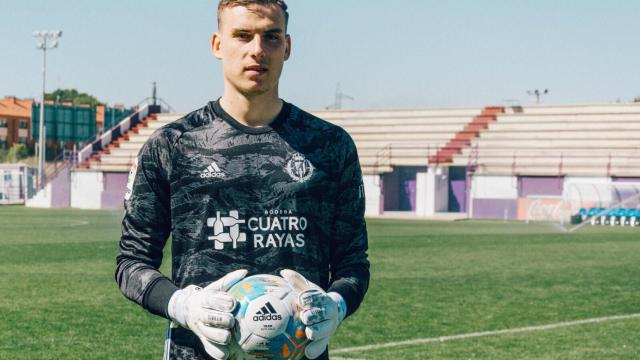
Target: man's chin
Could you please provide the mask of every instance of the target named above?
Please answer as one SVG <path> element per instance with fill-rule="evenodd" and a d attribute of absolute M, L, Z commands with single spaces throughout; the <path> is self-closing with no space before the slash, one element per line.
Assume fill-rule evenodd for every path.
<path fill-rule="evenodd" d="M 248 97 L 254 97 L 263 95 L 268 93 L 273 90 L 273 86 L 269 86 L 261 82 L 252 82 L 249 84 L 244 84 L 244 86 L 236 88 L 245 96 Z"/>

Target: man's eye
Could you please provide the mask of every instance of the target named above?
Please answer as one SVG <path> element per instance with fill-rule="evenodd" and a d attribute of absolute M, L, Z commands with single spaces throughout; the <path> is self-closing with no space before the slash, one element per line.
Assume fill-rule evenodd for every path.
<path fill-rule="evenodd" d="M 241 34 L 236 34 L 236 38 L 237 38 L 241 40 L 251 40 L 251 35 L 249 34 L 243 33 L 239 33 Z"/>
<path fill-rule="evenodd" d="M 277 41 L 279 40 L 279 36 L 274 34 L 267 34 L 266 36 L 266 40 L 271 41 Z"/>

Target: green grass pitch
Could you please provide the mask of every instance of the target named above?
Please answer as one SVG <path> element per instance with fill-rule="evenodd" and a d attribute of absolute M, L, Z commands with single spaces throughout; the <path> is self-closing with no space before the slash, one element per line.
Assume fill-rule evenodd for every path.
<path fill-rule="evenodd" d="M 343 323 L 330 348 L 336 349 L 496 330 L 511 329 L 608 316 L 640 313 L 640 228 L 586 227 L 574 233 L 561 233 L 548 225 L 494 222 L 441 222 L 368 220 L 372 277 L 370 290 L 359 312 Z M 5 206 L 0 209 L 0 359 L 161 359 L 166 321 L 150 315 L 120 295 L 113 278 L 122 211 L 39 210 Z M 632 318 L 545 330 L 488 336 L 363 351 L 340 352 L 335 356 L 347 359 L 640 359 L 640 318 Z"/>

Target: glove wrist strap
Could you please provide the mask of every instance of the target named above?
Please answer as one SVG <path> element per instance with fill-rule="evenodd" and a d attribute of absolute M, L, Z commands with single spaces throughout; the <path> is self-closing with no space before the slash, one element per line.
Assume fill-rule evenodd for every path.
<path fill-rule="evenodd" d="M 187 319 L 187 315 L 186 302 L 189 296 L 197 287 L 192 285 L 186 288 L 176 291 L 171 297 L 169 301 L 167 312 L 170 318 L 181 326 L 188 329 Z"/>
<path fill-rule="evenodd" d="M 339 293 L 335 292 L 330 292 L 326 294 L 338 305 L 339 321 L 341 321 L 345 318 L 347 310 L 346 302 L 343 297 Z"/>

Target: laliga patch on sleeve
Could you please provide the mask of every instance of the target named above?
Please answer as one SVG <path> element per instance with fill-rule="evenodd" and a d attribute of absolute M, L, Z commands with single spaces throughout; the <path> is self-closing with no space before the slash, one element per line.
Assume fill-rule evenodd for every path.
<path fill-rule="evenodd" d="M 138 165 L 138 158 L 136 157 L 133 162 L 129 173 L 127 185 L 127 191 L 124 198 L 125 200 L 129 200 L 130 199 L 132 195 L 133 187 L 137 171 Z"/>

